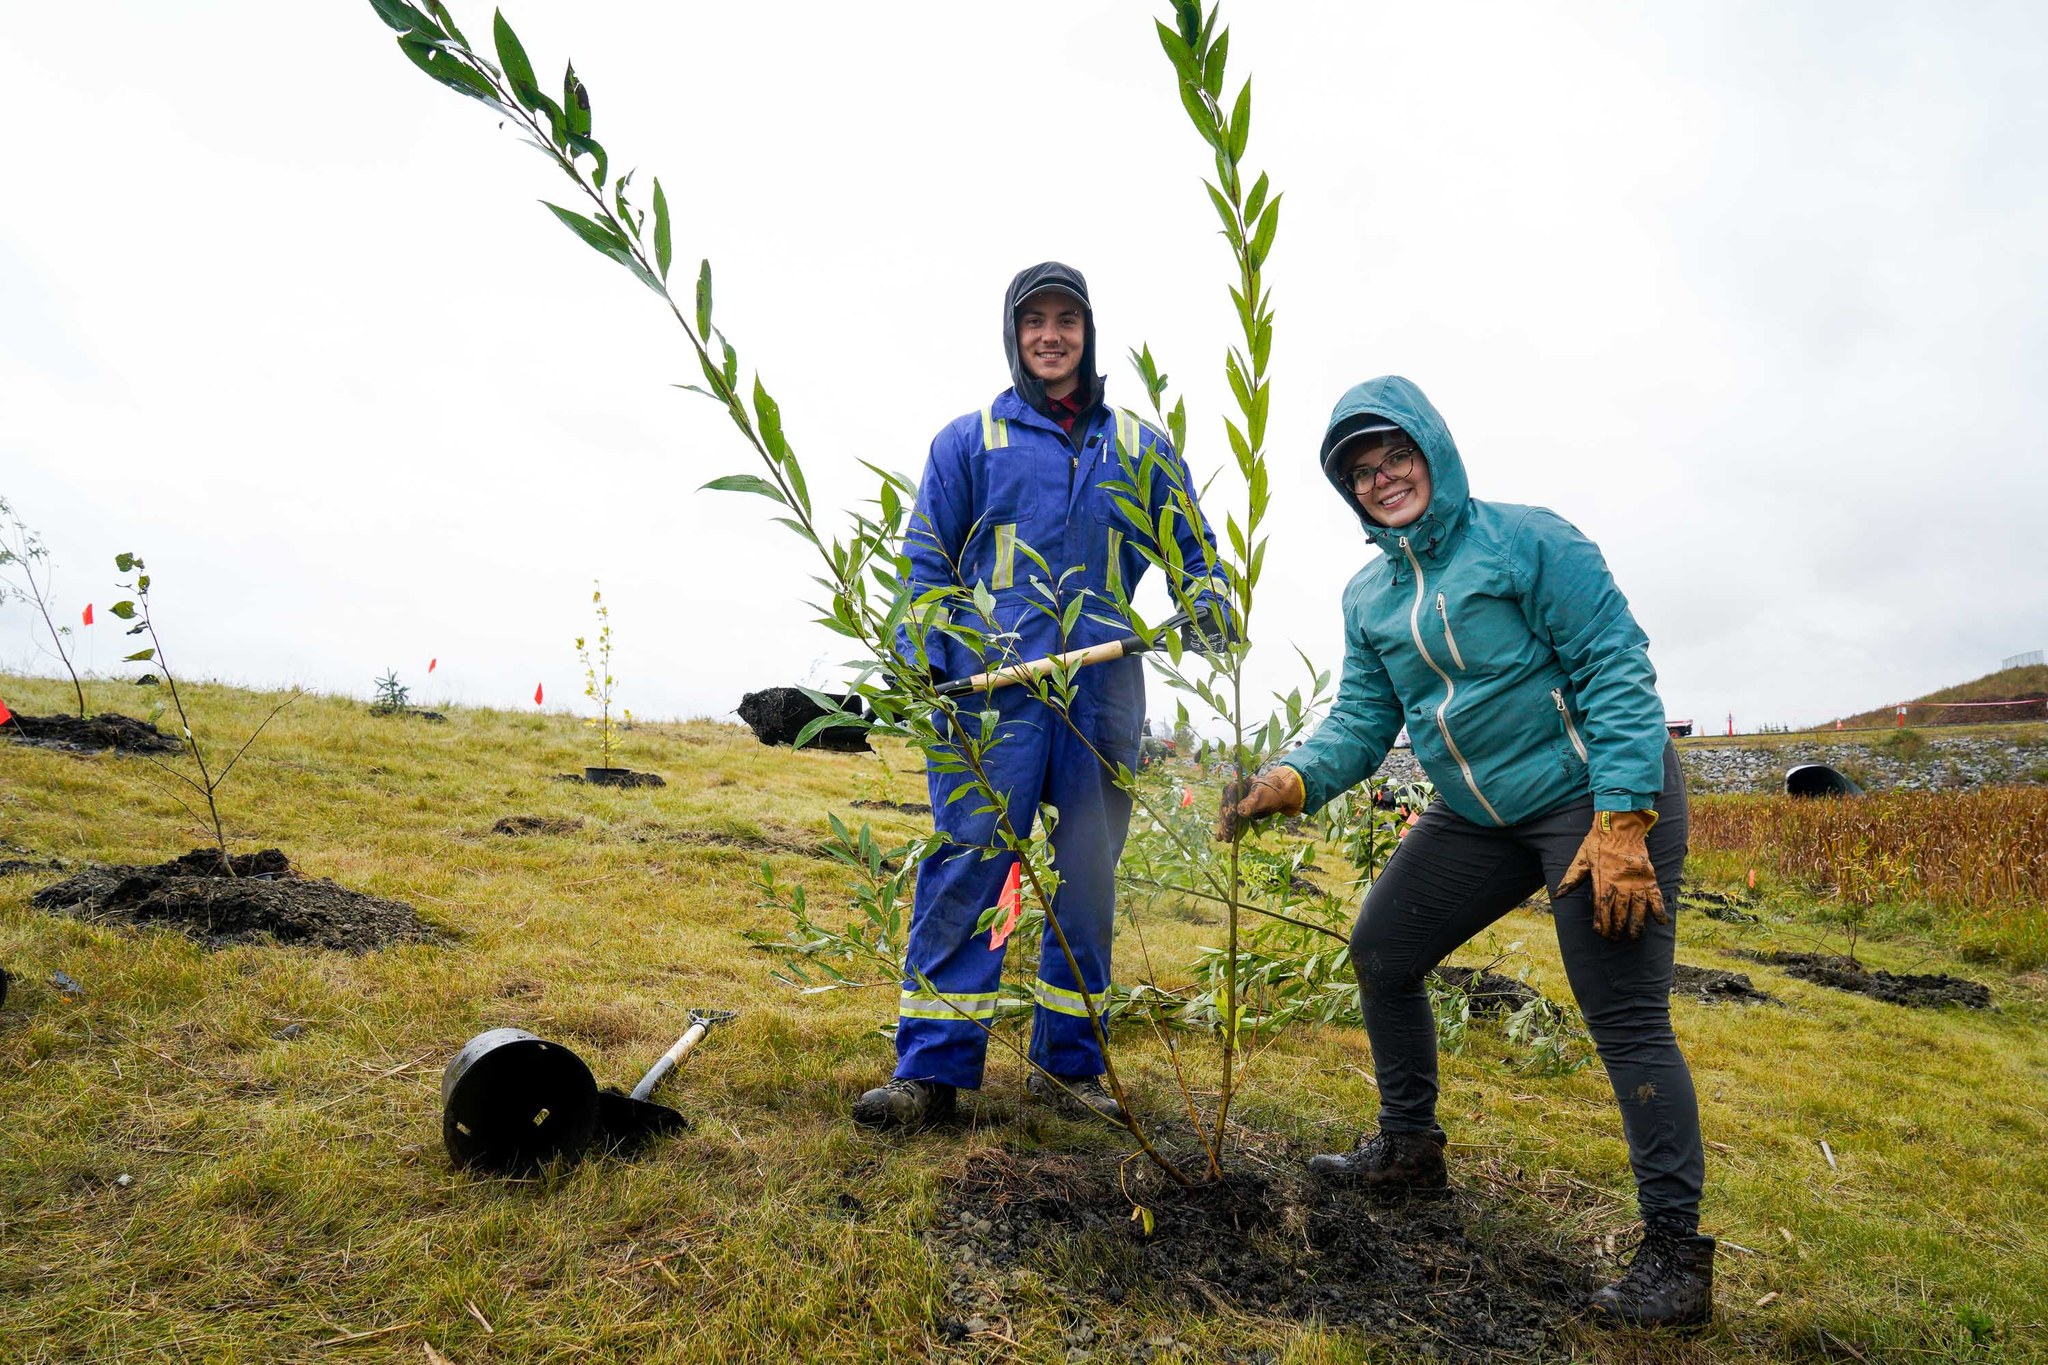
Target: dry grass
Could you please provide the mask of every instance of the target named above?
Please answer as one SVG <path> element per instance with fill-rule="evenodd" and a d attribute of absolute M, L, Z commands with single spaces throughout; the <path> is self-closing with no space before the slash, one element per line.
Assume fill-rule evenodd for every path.
<path fill-rule="evenodd" d="M 1783 796 L 1701 797 L 1692 806 L 1694 848 L 1731 854 L 1805 886 L 1813 893 L 1855 908 L 1925 905 L 1945 917 L 1960 945 L 2024 969 L 2048 961 L 2048 787 L 2004 787 L 1945 793 L 1899 792 L 1841 800 L 1799 800 Z"/>
<path fill-rule="evenodd" d="M 210 953 L 175 935 L 107 930 L 29 908 L 38 876 L 0 877 L 0 960 L 17 974 L 0 1038 L 0 1361 L 424 1361 L 429 1346 L 457 1365 L 538 1361 L 1065 1360 L 1062 1329 L 1082 1313 L 1113 1343 L 1171 1334 L 1201 1361 L 1250 1352 L 1293 1364 L 1392 1360 L 1383 1344 L 1305 1326 L 1145 1302 L 1077 1302 L 1039 1265 L 1008 1279 L 1005 1333 L 947 1347 L 935 1332 L 946 1271 L 920 1238 L 949 1177 L 994 1150 L 1117 1150 L 1116 1138 L 1047 1119 L 1021 1103 L 1017 1065 L 998 1060 L 967 1133 L 881 1140 L 852 1130 L 845 1105 L 889 1069 L 890 989 L 800 998 L 774 983 L 737 931 L 769 925 L 747 884 L 761 856 L 832 904 L 834 872 L 803 849 L 857 798 L 919 799 L 908 761 L 767 751 L 738 729 L 703 722 L 635 728 L 622 761 L 669 777 L 666 790 L 617 792 L 550 782 L 586 762 L 591 736 L 568 717 L 456 711 L 446 726 L 368 717 L 359 703 L 314 697 L 289 710 L 226 792 L 239 846 L 279 845 L 310 873 L 415 904 L 450 939 L 353 958 L 251 945 Z M 1585 1336 L 1560 1350 L 1601 1361 L 1981 1359 L 1967 1325 L 1986 1322 L 2003 1359 L 2035 1358 L 2048 1310 L 2047 992 L 2023 978 L 1993 978 L 1997 1012 L 1914 1014 L 1750 968 L 1788 1007 L 1765 1014 L 1678 1001 L 1678 1026 L 1700 1081 L 1711 1158 L 1706 1227 L 1751 1251 L 1723 1258 L 1720 1327 L 1688 1343 Z M 743 1009 L 664 1094 L 698 1120 L 694 1131 L 628 1163 L 604 1158 L 527 1183 L 477 1181 L 450 1171 L 438 1140 L 438 1068 L 475 1031 L 515 1023 L 568 1043 L 607 1081 L 631 1080 L 667 1044 L 692 1004 Z M 1443 1114 L 1465 1168 L 1524 1172 L 1512 1213 L 1576 1256 L 1629 1229 L 1632 1208 L 1613 1100 L 1597 1070 L 1554 1079 L 1515 1076 L 1485 1044 L 1445 1062 Z M 144 761 L 0 746 L 0 839 L 38 857 L 154 862 L 200 841 Z M 1290 1034 L 1255 1062 L 1243 1120 L 1302 1147 L 1344 1142 L 1374 1107 L 1362 1032 L 1331 1028 Z M 1683 956 L 1704 964 L 1799 933 L 1805 909 L 1783 900 L 1763 928 L 1681 919 Z M 1493 931 L 1554 999 L 1569 996 L 1546 921 L 1524 911 Z M 1157 915 L 1145 927 L 1155 962 L 1185 963 L 1214 925 Z M 1157 1044 L 1133 1033 L 1122 1052 L 1139 1089 L 1165 1108 L 1169 1070 Z M 203 687 L 198 707 L 233 730 L 260 715 L 260 695 Z M 570 835 L 495 837 L 490 824 L 511 813 L 588 819 Z M 61 706 L 56 684 L 0 677 L 0 696 L 30 712 Z M 1876 965 L 1923 968 L 1924 949 L 1880 941 L 1863 950 Z M 75 998 L 48 984 L 60 969 L 85 987 Z"/>

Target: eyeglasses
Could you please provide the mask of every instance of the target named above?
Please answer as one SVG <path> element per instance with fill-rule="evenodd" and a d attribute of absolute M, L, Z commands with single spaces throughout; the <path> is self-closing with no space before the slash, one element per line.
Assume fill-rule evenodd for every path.
<path fill-rule="evenodd" d="M 1402 446 L 1389 451 L 1379 465 L 1361 464 L 1355 467 L 1344 477 L 1355 496 L 1369 491 L 1383 475 L 1390 482 L 1405 478 L 1410 474 L 1419 452 L 1412 446 Z"/>

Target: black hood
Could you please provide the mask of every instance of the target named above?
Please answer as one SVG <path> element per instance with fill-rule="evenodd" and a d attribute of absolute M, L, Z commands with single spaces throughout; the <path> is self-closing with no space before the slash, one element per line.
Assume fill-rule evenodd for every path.
<path fill-rule="evenodd" d="M 1045 262 L 1017 273 L 1006 292 L 1003 321 L 1004 348 L 1016 393 L 1029 407 L 1048 417 L 1052 416 L 1043 383 L 1027 371 L 1019 351 L 1016 321 L 1018 308 L 1031 294 L 1048 287 L 1058 287 L 1077 295 L 1084 307 L 1084 344 L 1079 371 L 1084 413 L 1102 400 L 1107 381 L 1096 370 L 1096 328 L 1085 280 L 1079 271 L 1058 262 Z"/>

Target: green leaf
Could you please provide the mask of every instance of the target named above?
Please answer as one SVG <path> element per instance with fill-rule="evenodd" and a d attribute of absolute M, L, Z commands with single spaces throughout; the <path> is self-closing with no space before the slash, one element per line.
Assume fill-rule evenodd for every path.
<path fill-rule="evenodd" d="M 762 438 L 768 449 L 778 460 L 786 460 L 788 456 L 788 446 L 783 435 L 779 407 L 766 390 L 757 373 L 753 394 L 753 403 Z"/>
<path fill-rule="evenodd" d="M 1204 187 L 1208 192 L 1226 234 L 1234 247 L 1241 241 L 1237 214 L 1229 199 L 1214 185 L 1205 180 Z"/>
<path fill-rule="evenodd" d="M 123 600 L 112 605 L 109 609 L 112 614 L 118 618 L 125 620 L 132 620 L 137 614 L 135 604 L 130 600 Z"/>
<path fill-rule="evenodd" d="M 734 474 L 715 479 L 701 486 L 699 491 L 727 491 L 755 493 L 787 506 L 787 502 L 779 489 L 771 482 L 758 476 L 749 474 Z"/>
<path fill-rule="evenodd" d="M 575 75 L 572 61 L 566 66 L 563 87 L 563 108 L 571 135 L 589 136 L 592 128 L 591 102 L 587 87 Z"/>
<path fill-rule="evenodd" d="M 439 34 L 439 28 L 432 20 L 404 0 L 369 0 L 372 6 L 387 25 L 401 33 L 412 31 L 430 34 Z"/>
<path fill-rule="evenodd" d="M 1263 172 L 1254 184 L 1245 202 L 1244 213 L 1247 221 L 1257 221 L 1269 190 L 1269 177 Z M 1232 289 L 1233 296 L 1239 299 L 1241 304 L 1242 296 Z"/>
<path fill-rule="evenodd" d="M 456 25 L 451 12 L 442 0 L 425 0 L 427 10 L 440 24 L 445 32 L 459 42 L 468 45 L 466 37 Z"/>
<path fill-rule="evenodd" d="M 401 49 L 413 63 L 438 82 L 504 113 L 510 113 L 498 99 L 495 89 L 487 78 L 467 64 L 448 53 L 437 42 L 420 38 L 413 34 L 404 34 L 398 40 Z"/>
<path fill-rule="evenodd" d="M 144 662 L 152 660 L 156 652 L 154 648 L 146 648 L 123 657 L 125 662 Z"/>
<path fill-rule="evenodd" d="M 494 14 L 493 33 L 496 51 L 508 82 L 521 105 L 530 111 L 539 109 L 540 92 L 533 67 L 515 32 L 500 10 Z"/>
<path fill-rule="evenodd" d="M 658 176 L 653 181 L 654 240 L 655 256 L 658 271 L 664 282 L 669 272 L 672 258 L 671 225 L 666 198 Z"/>
<path fill-rule="evenodd" d="M 118 554 L 115 559 L 117 570 L 124 573 L 131 572 L 139 562 L 132 553 L 123 552 Z"/>
<path fill-rule="evenodd" d="M 1284 195 L 1274 197 L 1260 218 L 1250 246 L 1250 263 L 1254 270 L 1259 269 L 1269 252 L 1277 230 L 1279 208 Z"/>
<path fill-rule="evenodd" d="M 1193 53 L 1186 40 L 1178 33 L 1155 20 L 1155 27 L 1163 50 L 1184 82 L 1193 82 L 1200 76 L 1195 65 Z"/>
<path fill-rule="evenodd" d="M 1251 83 L 1249 77 L 1241 88 L 1230 119 L 1228 141 L 1228 153 L 1230 161 L 1235 162 L 1241 159 L 1247 146 L 1251 120 Z"/>
<path fill-rule="evenodd" d="M 620 261 L 631 262 L 631 255 L 626 243 L 615 235 L 610 228 L 580 214 L 548 202 L 542 201 L 559 220 L 583 240 L 601 253 Z"/>
<path fill-rule="evenodd" d="M 842 712 L 832 712 L 815 718 L 804 726 L 792 742 L 792 748 L 801 749 L 817 734 L 827 728 L 859 726 L 866 723 L 862 717 Z"/>
<path fill-rule="evenodd" d="M 1204 61 L 1202 75 L 1202 84 L 1211 97 L 1220 97 L 1229 44 L 1229 33 L 1227 29 L 1218 35 Z"/>
<path fill-rule="evenodd" d="M 601 189 L 605 183 L 608 170 L 607 156 L 604 148 L 592 138 L 586 135 L 571 132 L 567 139 L 572 155 L 591 155 L 595 161 L 593 177 L 595 184 Z"/>
<path fill-rule="evenodd" d="M 1223 144 L 1215 125 L 1215 117 L 1203 100 L 1199 87 L 1183 80 L 1178 87 L 1184 107 L 1199 133 L 1210 145 L 1220 150 Z"/>
<path fill-rule="evenodd" d="M 712 270 L 706 257 L 701 262 L 696 291 L 696 313 L 699 336 L 708 342 L 711 336 L 713 309 Z M 732 367 L 728 366 L 729 379 L 737 376 Z M 726 349 L 729 356 L 732 350 L 729 344 Z"/>

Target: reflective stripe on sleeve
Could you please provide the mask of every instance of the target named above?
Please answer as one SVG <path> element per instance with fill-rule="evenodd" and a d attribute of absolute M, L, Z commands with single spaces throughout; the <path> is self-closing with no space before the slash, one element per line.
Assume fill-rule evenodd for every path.
<path fill-rule="evenodd" d="M 981 419 L 984 450 L 990 450 L 1007 447 L 1009 440 L 1007 419 L 995 418 L 992 405 L 983 409 L 980 415 Z"/>

